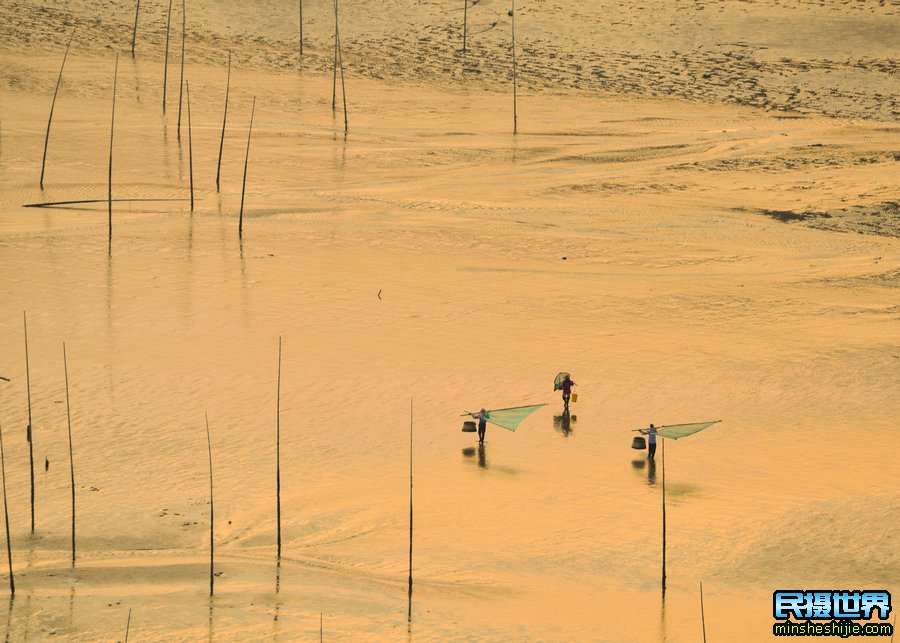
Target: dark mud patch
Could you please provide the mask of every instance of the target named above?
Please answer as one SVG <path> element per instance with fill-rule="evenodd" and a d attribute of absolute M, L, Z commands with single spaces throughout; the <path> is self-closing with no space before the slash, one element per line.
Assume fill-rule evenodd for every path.
<path fill-rule="evenodd" d="M 733 208 L 737 212 L 750 212 L 767 216 L 785 223 L 801 222 L 810 227 L 824 230 L 894 237 L 900 237 L 900 201 L 891 200 L 871 205 L 857 205 L 820 211 L 807 210 L 802 211 L 744 208 Z"/>

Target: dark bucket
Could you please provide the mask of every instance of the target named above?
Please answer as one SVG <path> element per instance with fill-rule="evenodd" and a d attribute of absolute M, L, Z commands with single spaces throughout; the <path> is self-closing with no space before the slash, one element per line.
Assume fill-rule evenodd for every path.
<path fill-rule="evenodd" d="M 462 428 L 462 432 L 477 432 L 476 423 L 473 421 L 465 421 Z"/>
<path fill-rule="evenodd" d="M 644 437 L 637 436 L 633 438 L 631 447 L 634 449 L 642 450 L 647 448 L 646 441 Z"/>

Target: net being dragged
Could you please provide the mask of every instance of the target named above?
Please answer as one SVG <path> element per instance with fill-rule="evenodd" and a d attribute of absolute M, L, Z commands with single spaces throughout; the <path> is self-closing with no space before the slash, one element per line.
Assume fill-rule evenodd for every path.
<path fill-rule="evenodd" d="M 686 437 L 705 429 L 721 421 L 720 419 L 713 421 L 685 424 L 670 425 L 658 427 L 657 435 L 665 438 L 676 439 Z"/>
<path fill-rule="evenodd" d="M 524 406 L 490 410 L 485 413 L 487 421 L 494 424 L 513 431 L 530 415 L 547 404 L 539 404 L 537 405 Z"/>

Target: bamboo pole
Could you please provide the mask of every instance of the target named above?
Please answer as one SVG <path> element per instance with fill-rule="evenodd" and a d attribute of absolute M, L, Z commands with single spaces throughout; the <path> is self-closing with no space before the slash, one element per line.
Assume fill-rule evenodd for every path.
<path fill-rule="evenodd" d="M 704 643 L 706 643 L 707 640 L 705 624 L 705 615 L 703 597 L 703 585 L 701 580 L 700 583 L 700 596 L 701 618 L 703 639 Z"/>
<path fill-rule="evenodd" d="M 27 401 L 28 411 L 27 440 L 29 445 L 30 479 L 31 532 L 34 533 L 35 529 L 35 490 L 34 467 L 33 444 L 33 431 L 32 410 L 30 386 L 30 367 L 28 346 L 27 325 L 27 319 L 26 312 L 23 310 L 23 321 L 25 340 L 26 380 Z"/>
<path fill-rule="evenodd" d="M 131 53 L 133 60 L 135 56 L 136 33 L 138 22 L 139 13 L 140 5 L 140 0 L 137 0 L 136 5 L 135 19 L 134 21 L 133 34 L 131 48 Z"/>
<path fill-rule="evenodd" d="M 188 131 L 189 157 L 189 171 L 190 193 L 190 209 L 192 213 L 194 210 L 194 187 L 193 174 L 192 151 L 192 136 L 191 115 L 191 111 L 189 87 L 189 81 L 185 81 L 186 85 L 187 105 Z"/>
<path fill-rule="evenodd" d="M 74 462 L 71 425 L 70 402 L 67 363 L 66 345 L 64 341 L 63 345 L 64 359 L 64 366 L 66 393 L 66 403 L 69 451 L 70 461 L 71 497 L 71 535 L 72 557 L 72 565 L 75 566 L 76 556 L 76 508 Z"/>
<path fill-rule="evenodd" d="M 413 401 L 411 397 L 410 402 L 410 471 L 409 494 L 409 565 L 408 588 L 408 621 L 411 621 L 411 601 L 413 585 L 412 565 L 413 563 Z"/>
<path fill-rule="evenodd" d="M 184 60 L 186 29 L 186 7 L 185 0 L 182 0 L 182 31 L 181 54 L 179 90 L 178 118 L 177 121 L 177 139 L 179 143 L 181 141 L 180 134 L 181 130 L 182 112 L 182 95 L 184 84 Z"/>
<path fill-rule="evenodd" d="M 340 39 L 339 28 L 337 28 L 338 59 L 339 63 L 342 93 L 342 98 L 344 117 L 344 132 L 346 137 L 348 130 L 348 117 L 345 86 L 344 71 L 342 59 L 342 49 L 340 43 Z M 336 16 L 337 12 L 338 0 L 335 1 Z"/>
<path fill-rule="evenodd" d="M 114 77 L 112 109 L 111 122 L 109 152 L 108 181 L 108 234 L 109 254 L 111 254 L 112 232 L 112 179 L 113 157 L 113 140 L 115 116 L 116 92 L 117 76 L 118 58 L 118 54 L 116 54 Z"/>
<path fill-rule="evenodd" d="M 661 439 L 662 478 L 662 592 L 665 593 L 666 589 L 666 493 L 665 470 L 665 439 Z"/>
<path fill-rule="evenodd" d="M 129 632 L 130 628 L 130 624 L 132 612 L 132 608 L 129 608 L 127 620 L 126 625 L 125 637 L 124 638 L 124 643 L 128 643 Z"/>
<path fill-rule="evenodd" d="M 282 547 L 281 512 L 281 478 L 280 455 L 280 400 L 281 376 L 282 338 L 279 336 L 278 364 L 277 387 L 276 420 L 276 490 L 277 512 L 277 558 L 280 564 Z"/>
<path fill-rule="evenodd" d="M 168 58 L 170 34 L 172 3 L 173 0 L 169 0 L 166 33 L 165 48 L 164 67 L 163 90 L 162 102 L 163 114 L 167 113 L 166 112 L 167 75 L 168 63 Z"/>
<path fill-rule="evenodd" d="M 74 27 L 71 34 L 65 50 L 63 60 L 60 69 L 51 104 L 46 131 L 42 160 L 41 174 L 39 184 L 42 191 L 44 186 L 45 165 L 52 119 L 56 101 L 69 49 L 75 34 L 75 29 Z"/>
<path fill-rule="evenodd" d="M 247 175 L 249 158 L 250 144 L 252 132 L 253 120 L 255 112 L 255 106 L 256 98 L 254 95 L 252 107 L 250 123 L 248 131 L 248 135 L 244 169 L 243 176 L 241 200 L 239 219 L 239 239 L 242 239 L 243 215 L 244 201 Z"/>
<path fill-rule="evenodd" d="M 303 0 L 299 0 L 299 54 L 302 59 L 303 53 Z"/>
<path fill-rule="evenodd" d="M 336 111 L 336 97 L 338 57 L 338 15 L 337 0 L 333 0 L 335 18 L 334 41 L 333 68 L 333 81 L 332 110 L 334 114 Z"/>
<path fill-rule="evenodd" d="M 220 140 L 220 144 L 217 167 L 216 181 L 217 193 L 220 189 L 220 176 L 224 142 L 226 127 L 230 86 L 231 61 L 232 55 L 231 49 L 229 50 L 228 61 L 228 67 L 226 84 L 225 105 L 224 109 L 222 130 Z"/>
<path fill-rule="evenodd" d="M 211 442 L 208 419 L 208 413 L 205 413 L 206 425 L 206 431 L 208 447 L 209 467 L 210 497 L 210 570 L 209 574 L 210 588 L 210 598 L 214 593 L 214 505 L 213 472 L 213 464 L 211 450 Z"/>
<path fill-rule="evenodd" d="M 15 596 L 15 587 L 13 571 L 13 567 L 11 549 L 11 540 L 9 524 L 7 498 L 5 474 L 5 456 L 3 451 L 2 434 L 2 427 L 0 427 L 0 470 L 2 470 L 2 485 L 4 508 L 4 514 L 8 557 L 9 569 L 10 591 L 11 596 Z"/>
<path fill-rule="evenodd" d="M 516 58 L 515 35 L 515 0 L 512 0 L 512 7 L 510 13 L 512 19 L 511 23 L 512 27 L 512 55 L 513 77 L 514 131 L 515 135 L 517 132 L 517 71 Z"/>
<path fill-rule="evenodd" d="M 24 204 L 20 207 L 29 208 L 49 208 L 80 204 L 107 203 L 109 199 L 106 198 L 102 199 L 73 200 L 63 201 Z M 123 199 L 112 199 L 113 202 L 157 202 L 186 201 L 190 199 L 176 198 L 125 198 Z"/>
<path fill-rule="evenodd" d="M 463 47 L 462 49 L 463 53 L 466 53 L 467 43 L 467 9 L 469 0 L 464 0 L 464 19 L 463 42 Z"/>

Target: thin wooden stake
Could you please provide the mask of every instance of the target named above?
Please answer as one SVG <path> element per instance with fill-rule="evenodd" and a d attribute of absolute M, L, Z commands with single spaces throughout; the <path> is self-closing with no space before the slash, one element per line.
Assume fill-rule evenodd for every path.
<path fill-rule="evenodd" d="M 169 0 L 166 34 L 165 47 L 164 68 L 163 89 L 162 103 L 163 113 L 164 115 L 166 112 L 167 76 L 169 46 L 172 5 L 173 0 Z"/>
<path fill-rule="evenodd" d="M 75 34 L 75 28 L 73 28 L 72 33 L 67 44 L 64 54 L 52 100 L 45 137 L 40 180 L 40 189 L 43 190 L 44 186 L 45 165 L 52 119 L 56 100 L 62 77 L 65 64 L 70 47 Z"/>
<path fill-rule="evenodd" d="M 189 87 L 189 81 L 185 81 L 186 85 L 187 105 L 188 131 L 189 155 L 189 170 L 190 192 L 190 209 L 192 213 L 194 210 L 194 186 L 193 175 L 192 152 L 192 138 L 191 115 L 191 111 Z"/>
<path fill-rule="evenodd" d="M 220 189 L 220 175 L 225 133 L 226 129 L 230 83 L 231 62 L 232 54 L 231 50 L 229 50 L 225 100 L 225 105 L 224 109 L 222 130 L 220 140 L 220 144 L 217 167 L 216 183 L 217 193 Z"/>
<path fill-rule="evenodd" d="M 166 114 L 166 90 L 167 80 L 169 76 L 169 33 L 172 27 L 172 0 L 169 0 L 169 16 L 166 20 L 166 52 L 165 61 L 163 64 L 163 114 Z"/>
<path fill-rule="evenodd" d="M 71 535 L 72 557 L 72 565 L 75 566 L 76 556 L 76 508 L 74 463 L 71 424 L 70 403 L 67 364 L 66 345 L 64 341 L 63 345 L 64 357 L 64 366 L 66 393 L 66 403 L 68 434 L 69 451 L 70 461 L 71 495 Z"/>
<path fill-rule="evenodd" d="M 516 59 L 515 36 L 515 0 L 512 0 L 512 7 L 510 12 L 512 19 L 512 54 L 513 76 L 513 91 L 514 113 L 514 134 L 517 134 L 517 72 Z"/>
<path fill-rule="evenodd" d="M 466 53 L 467 41 L 467 9 L 469 0 L 464 0 L 464 20 L 463 43 L 463 47 L 462 49 L 463 53 Z"/>
<path fill-rule="evenodd" d="M 336 111 L 336 95 L 338 59 L 338 15 L 337 0 L 333 0 L 335 19 L 334 42 L 333 69 L 333 84 L 332 107 L 333 114 Z"/>
<path fill-rule="evenodd" d="M 664 455 L 665 447 L 665 438 L 661 442 L 662 476 L 662 592 L 665 593 L 666 589 L 666 493 L 665 470 L 665 459 Z"/>
<path fill-rule="evenodd" d="M 2 435 L 2 427 L 0 427 L 0 470 L 2 470 L 2 484 L 4 508 L 4 514 L 6 533 L 7 547 L 9 567 L 10 590 L 11 596 L 15 596 L 15 589 L 11 548 L 11 540 L 9 524 L 6 487 L 5 474 L 5 458 L 3 450 Z"/>
<path fill-rule="evenodd" d="M 408 588 L 408 621 L 411 621 L 411 601 L 413 585 L 412 567 L 413 559 L 413 401 L 411 397 L 410 402 L 410 472 L 409 495 L 410 500 L 409 505 L 409 565 Z"/>
<path fill-rule="evenodd" d="M 281 480 L 280 457 L 280 402 L 281 372 L 282 338 L 279 337 L 278 365 L 277 386 L 276 423 L 276 489 L 277 511 L 277 558 L 280 563 L 282 548 L 281 513 Z"/>
<path fill-rule="evenodd" d="M 239 219 L 239 239 L 242 239 L 242 230 L 243 216 L 244 200 L 249 157 L 250 145 L 255 108 L 256 97 L 254 95 L 252 106 L 250 123 L 248 131 L 248 135 L 243 176 L 241 200 Z"/>
<path fill-rule="evenodd" d="M 182 95 L 184 84 L 184 58 L 185 46 L 186 24 L 186 11 L 185 0 L 182 0 L 182 32 L 181 55 L 179 90 L 179 98 L 177 126 L 177 140 L 181 142 L 180 134 L 181 130 L 182 112 Z"/>
<path fill-rule="evenodd" d="M 703 585 L 701 580 L 700 583 L 700 596 L 701 616 L 703 639 L 704 643 L 707 641 L 705 625 L 705 615 L 703 597 Z"/>
<path fill-rule="evenodd" d="M 323 639 L 323 614 L 324 613 L 320 612 L 320 643 L 322 643 Z"/>
<path fill-rule="evenodd" d="M 344 117 L 344 132 L 346 137 L 348 130 L 348 117 L 346 95 L 343 64 L 342 59 L 342 51 L 340 41 L 339 28 L 337 32 L 338 54 L 338 59 L 339 63 L 342 93 L 342 98 Z M 337 11 L 338 0 L 335 0 L 335 7 Z"/>
<path fill-rule="evenodd" d="M 23 310 L 23 321 L 25 337 L 26 380 L 27 399 L 28 411 L 27 439 L 29 446 L 31 493 L 30 497 L 31 501 L 31 532 L 34 533 L 35 529 L 35 489 L 34 468 L 33 445 L 33 431 L 32 410 L 30 388 L 30 370 L 28 344 L 27 329 L 27 319 L 26 312 Z"/>
<path fill-rule="evenodd" d="M 205 413 L 209 463 L 210 499 L 210 570 L 209 574 L 210 586 L 210 598 L 214 593 L 214 500 L 213 477 L 213 464 L 211 450 L 211 442 L 208 419 L 208 413 Z"/>
<path fill-rule="evenodd" d="M 108 236 L 109 252 L 111 255 L 112 231 L 112 179 L 113 157 L 113 141 L 115 113 L 117 78 L 118 54 L 116 54 L 114 77 L 111 123 L 109 151 L 108 182 Z"/>
<path fill-rule="evenodd" d="M 129 632 L 130 628 L 130 622 L 131 618 L 132 610 L 133 609 L 129 608 L 126 626 L 125 636 L 124 639 L 124 643 L 128 643 Z"/>
<path fill-rule="evenodd" d="M 302 58 L 303 54 L 303 0 L 299 0 L 299 54 Z"/>
<path fill-rule="evenodd" d="M 135 56 L 136 31 L 138 23 L 138 19 L 140 6 L 140 0 L 137 0 L 136 5 L 135 19 L 134 21 L 133 34 L 131 48 L 131 53 L 133 60 Z"/>

